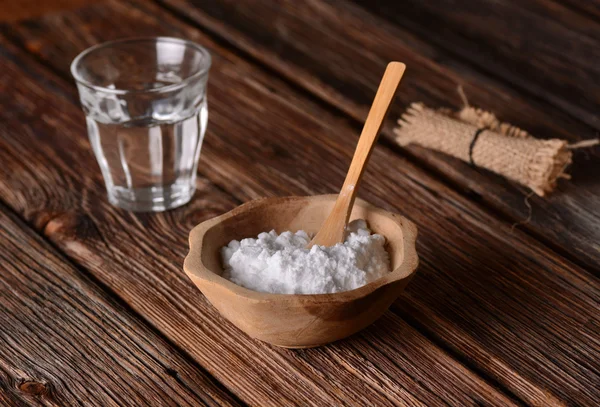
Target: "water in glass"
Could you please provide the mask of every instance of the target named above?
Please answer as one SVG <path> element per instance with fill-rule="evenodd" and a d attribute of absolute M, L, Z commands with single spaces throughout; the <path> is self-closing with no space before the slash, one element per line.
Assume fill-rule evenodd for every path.
<path fill-rule="evenodd" d="M 188 203 L 195 191 L 196 172 L 208 116 L 206 96 L 206 86 L 210 56 L 201 47 L 185 41 L 167 38 L 152 38 L 120 41 L 103 45 L 84 53 L 74 61 L 73 68 L 86 118 L 89 138 L 105 181 L 109 201 L 116 206 L 135 211 L 159 211 L 173 208 Z"/>
<path fill-rule="evenodd" d="M 111 203 L 121 206 L 144 202 L 148 204 L 147 208 L 138 207 L 137 210 L 162 210 L 179 206 L 189 201 L 194 191 L 198 161 L 207 120 L 207 110 L 205 104 L 193 116 L 167 121 L 145 119 L 117 124 L 100 122 L 91 117 L 87 117 L 88 132 L 90 140 L 105 180 Z"/>

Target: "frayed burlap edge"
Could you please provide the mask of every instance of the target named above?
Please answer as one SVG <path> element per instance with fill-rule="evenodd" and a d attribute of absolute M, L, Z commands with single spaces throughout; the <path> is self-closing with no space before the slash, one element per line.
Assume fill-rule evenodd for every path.
<path fill-rule="evenodd" d="M 545 140 L 536 139 L 524 130 L 507 123 L 500 122 L 493 113 L 467 105 L 457 113 L 447 109 L 433 110 L 420 103 L 413 103 L 398 121 L 399 126 L 394 131 L 398 143 L 403 146 L 412 143 L 440 151 L 494 172 L 528 187 L 538 195 L 543 196 L 554 189 L 559 178 L 571 178 L 565 172 L 572 160 L 572 154 L 566 141 L 557 139 Z M 479 133 L 475 145 L 472 144 L 474 136 Z"/>

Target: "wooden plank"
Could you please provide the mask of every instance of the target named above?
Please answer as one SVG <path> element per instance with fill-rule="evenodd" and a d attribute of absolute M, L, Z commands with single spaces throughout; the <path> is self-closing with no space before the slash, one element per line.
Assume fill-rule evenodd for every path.
<path fill-rule="evenodd" d="M 135 215 L 114 208 L 106 203 L 99 171 L 89 164 L 93 159 L 90 147 L 85 139 L 85 127 L 74 97 L 74 89 L 53 80 L 52 76 L 6 50 L 2 68 L 5 75 L 0 81 L 10 99 L 1 101 L 0 124 L 0 159 L 4 164 L 0 170 L 0 195 L 56 244 L 112 289 L 173 341 L 186 350 L 212 374 L 245 401 L 253 405 L 369 405 L 405 405 L 422 406 L 450 403 L 458 405 L 514 405 L 516 403 L 438 348 L 395 314 L 389 313 L 374 327 L 346 342 L 325 348 L 294 352 L 270 347 L 249 339 L 220 317 L 195 288 L 181 270 L 181 261 L 187 250 L 187 232 L 197 223 L 236 205 L 235 201 L 201 178 L 197 198 L 185 207 L 162 214 Z M 216 140 L 224 135 L 210 132 L 204 147 L 201 168 L 224 162 L 225 171 L 238 156 L 221 159 L 222 150 L 211 145 L 208 139 Z M 226 57 L 215 54 L 216 71 L 233 72 L 224 62 Z M 389 339 L 384 352 L 379 349 L 380 337 L 389 331 L 402 341 Z M 210 117 L 217 117 L 216 128 L 223 124 L 213 103 Z M 420 366 L 435 366 L 448 374 L 442 376 L 434 369 L 421 370 Z M 239 175 L 239 166 L 236 173 L 226 173 L 226 177 Z M 116 13 L 114 22 L 122 22 Z"/>
<path fill-rule="evenodd" d="M 530 12 L 551 20 L 558 24 L 563 26 L 579 35 L 585 35 L 596 39 L 600 39 L 600 3 L 598 0 L 591 0 L 584 2 L 579 2 L 571 0 L 529 0 L 518 5 Z M 544 26 L 540 27 L 530 27 L 529 30 L 534 31 L 551 29 L 552 26 Z M 581 59 L 581 55 L 579 55 L 577 60 Z M 513 6 L 518 4 L 509 4 Z"/>
<path fill-rule="evenodd" d="M 0 326 L 0 398 L 4 405 L 44 405 L 48 406 L 89 405 L 115 406 L 132 405 L 159 406 L 238 405 L 234 398 L 201 369 L 187 361 L 183 355 L 84 276 L 24 224 L 4 212 L 4 207 L 0 206 Z"/>
<path fill-rule="evenodd" d="M 475 368 L 530 404 L 561 405 L 563 401 L 584 405 L 595 405 L 600 397 L 593 384 L 597 381 L 599 347 L 586 341 L 580 331 L 592 317 L 600 299 L 599 282 L 588 273 L 551 252 L 526 235 L 510 232 L 510 228 L 385 148 L 377 148 L 366 174 L 362 196 L 382 207 L 404 213 L 420 226 L 419 250 L 424 264 L 396 309 L 405 318 L 410 318 Z M 134 26 L 139 34 L 169 34 L 187 37 L 209 46 L 215 59 L 210 81 L 211 117 L 200 166 L 202 173 L 242 201 L 259 195 L 320 193 L 335 191 L 341 183 L 356 140 L 348 135 L 354 131 L 345 118 L 331 114 L 301 96 L 283 82 L 249 65 L 197 31 L 173 21 L 168 15 L 153 18 L 154 8 L 137 3 L 136 12 L 112 2 L 109 7 L 94 7 L 61 19 L 45 19 L 30 27 L 37 38 L 44 38 L 43 50 L 65 74 L 70 59 L 85 45 L 63 40 L 60 49 L 53 45 L 52 32 L 61 32 L 85 42 L 126 35 L 128 28 Z M 150 217 L 118 213 L 96 199 L 94 204 L 103 206 L 101 211 L 59 216 L 45 232 L 71 255 L 90 265 L 102 258 L 125 257 L 121 252 L 112 253 L 100 243 L 104 236 L 122 235 L 118 227 L 124 227 L 132 236 L 118 238 L 128 250 L 141 250 L 126 244 L 131 239 L 166 239 L 176 232 L 180 243 L 199 216 L 191 221 L 186 215 L 198 209 L 197 203 L 167 214 Z M 59 124 L 32 122 L 32 111 L 50 102 L 42 90 L 16 90 L 26 109 L 20 109 L 20 121 L 48 127 L 37 131 L 46 135 L 48 145 L 72 138 L 82 140 L 83 126 L 72 118 L 71 109 L 62 101 L 51 116 L 61 117 Z M 203 308 L 202 316 L 187 317 L 189 311 L 201 306 L 192 293 L 184 297 L 195 306 L 186 308 L 175 332 L 172 320 L 165 321 L 135 294 L 139 287 L 119 281 L 114 288 L 136 309 L 143 309 L 150 319 L 178 343 L 188 340 L 180 331 L 193 321 L 211 317 L 210 310 Z M 407 344 L 385 338 L 396 351 L 387 353 L 392 362 L 416 375 L 432 375 L 422 384 L 445 400 L 462 393 L 436 369 L 421 369 L 422 360 L 409 365 L 394 359 L 405 352 Z M 337 345 L 300 354 L 310 363 L 299 365 L 312 372 L 323 352 L 336 352 L 336 361 L 350 358 Z M 24 198 L 24 188 L 9 182 L 3 190 L 11 192 L 11 205 L 34 200 Z M 90 218 L 97 227 L 95 234 L 73 233 L 80 218 Z M 185 294 L 189 287 L 170 277 L 168 292 L 161 286 L 161 295 Z M 136 273 L 161 273 L 138 254 L 132 271 Z M 200 351 L 193 355 L 221 380 L 225 374 Z M 61 169 L 73 158 L 49 155 Z M 376 340 L 370 330 L 349 343 Z M 141 224 L 159 229 L 151 236 L 136 229 Z M 69 247 L 74 237 L 85 240 L 76 251 Z M 99 278 L 110 281 L 116 274 L 98 270 Z M 168 248 L 182 257 L 186 250 L 171 243 Z M 102 219 L 116 218 L 122 224 L 115 228 Z M 12 80 L 10 85 L 26 86 L 28 81 Z M 18 210 L 35 215 L 37 211 L 25 206 Z M 73 169 L 75 181 L 78 173 L 88 173 L 89 169 Z M 158 227 L 163 224 L 171 225 L 169 234 Z M 164 240 L 157 240 L 150 247 L 163 247 Z M 85 196 L 93 192 L 90 186 L 82 188 Z M 382 382 L 370 375 L 364 382 Z M 78 31 L 61 26 L 65 20 Z M 109 22 L 116 28 L 111 31 L 103 29 Z M 322 366 L 336 372 L 339 365 Z M 174 307 L 167 302 L 160 304 L 162 309 Z M 430 381 L 444 382 L 444 386 L 432 385 Z M 217 322 L 214 329 L 228 329 Z M 387 366 L 386 362 L 378 361 L 376 367 Z M 351 374 L 361 374 L 353 366 Z M 178 269 L 170 264 L 174 276 Z M 255 360 L 250 354 L 243 360 Z M 70 129 L 66 137 L 63 129 Z"/>
<path fill-rule="evenodd" d="M 600 85 L 596 80 L 600 72 L 597 62 L 600 58 L 600 24 L 579 13 L 572 13 L 568 8 L 547 0 L 530 0 L 523 2 L 504 0 L 473 2 L 463 2 L 459 8 L 453 0 L 442 0 L 432 5 L 416 0 L 400 5 L 391 1 L 373 3 L 365 0 L 357 0 L 358 3 L 460 56 L 484 71 L 500 77 L 535 96 L 561 108 L 596 129 L 600 129 L 600 116 L 596 113 L 600 102 Z"/>
<path fill-rule="evenodd" d="M 600 21 L 600 3 L 596 0 L 591 0 L 582 2 L 577 0 L 562 0 L 558 2 L 556 1 L 549 0 L 549 2 L 556 6 L 554 7 L 568 6 L 571 10 L 589 18 L 590 20 Z"/>
<path fill-rule="evenodd" d="M 8 22 L 37 17 L 50 13 L 68 10 L 90 4 L 90 0 L 46 0 L 42 2 L 35 0 L 22 0 L 18 1 L 10 0 L 0 0 L 0 21 Z"/>
<path fill-rule="evenodd" d="M 457 85 L 462 83 L 471 103 L 494 111 L 502 119 L 523 127 L 539 137 L 558 137 L 574 141 L 597 136 L 596 131 L 549 104 L 535 98 L 525 97 L 510 86 L 486 76 L 450 52 L 422 41 L 412 33 L 378 18 L 347 2 L 325 2 L 313 0 L 303 2 L 258 0 L 239 2 L 232 0 L 211 1 L 203 0 L 160 0 L 165 4 L 279 73 L 359 121 L 363 122 L 377 86 L 379 76 L 389 60 L 401 60 L 407 64 L 407 73 L 389 119 L 396 119 L 410 102 L 421 101 L 434 107 L 447 106 L 459 108 L 462 103 L 456 92 Z M 600 192 L 600 184 L 594 181 L 594 174 L 600 172 L 600 148 L 577 153 L 571 170 L 573 181 L 560 183 L 559 191 L 547 198 L 531 197 L 532 217 L 530 222 L 520 226 L 563 254 L 600 273 L 600 229 L 596 225 L 600 221 L 594 209 Z M 396 149 L 400 154 L 407 154 L 435 173 L 443 175 L 455 188 L 478 202 L 482 202 L 513 224 L 528 219 L 529 209 L 524 199 L 528 191 L 490 173 L 475 170 L 467 164 L 418 147 L 410 147 L 406 150 Z M 384 133 L 392 141 L 391 122 Z"/>

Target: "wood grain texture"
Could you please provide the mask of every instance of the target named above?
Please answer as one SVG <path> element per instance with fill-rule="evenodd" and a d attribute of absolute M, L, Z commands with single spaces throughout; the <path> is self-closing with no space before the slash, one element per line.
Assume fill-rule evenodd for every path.
<path fill-rule="evenodd" d="M 0 206 L 0 305 L 0 401 L 4 406 L 19 405 L 68 406 L 83 405 L 114 406 L 133 405 L 156 406 L 239 405 L 226 391 L 214 383 L 214 379 L 189 362 L 175 349 L 109 297 L 27 227 L 4 212 L 4 207 Z"/>
<path fill-rule="evenodd" d="M 85 126 L 72 85 L 68 87 L 28 60 L 21 58 L 4 48 L 0 85 L 11 98 L 0 101 L 0 159 L 5 165 L 0 167 L 0 196 L 58 246 L 116 293 L 175 343 L 186 350 L 202 366 L 244 401 L 252 405 L 397 405 L 428 406 L 443 403 L 459 406 L 482 404 L 504 406 L 515 402 L 426 339 L 397 315 L 387 314 L 371 329 L 340 345 L 307 351 L 293 352 L 270 347 L 247 337 L 218 314 L 182 272 L 181 263 L 186 253 L 189 230 L 200 222 L 237 205 L 237 201 L 200 177 L 196 198 L 183 208 L 159 214 L 134 214 L 115 209 L 106 202 L 101 178 L 85 136 Z M 208 139 L 218 140 L 228 133 L 210 130 L 199 167 L 204 171 L 219 173 L 233 165 L 239 171 L 238 164 L 248 165 L 247 158 L 239 164 L 235 155 L 223 160 L 220 155 L 228 153 L 215 147 Z M 217 129 L 226 124 L 216 111 L 224 111 L 253 126 L 224 102 L 223 107 L 214 102 L 210 110 Z M 213 53 L 216 71 L 236 72 L 227 62 L 230 58 L 238 64 L 246 65 L 232 55 Z M 382 352 L 375 344 L 387 329 L 402 340 L 393 340 Z M 440 376 L 434 370 L 420 371 L 422 365 L 438 367 L 449 374 Z M 240 178 L 240 172 L 227 172 L 224 179 Z M 110 20 L 123 22 L 111 8 Z"/>
<path fill-rule="evenodd" d="M 423 266 L 409 287 L 405 298 L 398 302 L 397 311 L 491 379 L 528 403 L 542 405 L 596 405 L 600 397 L 593 384 L 598 381 L 598 342 L 580 333 L 593 322 L 600 295 L 597 279 L 548 250 L 521 232 L 511 233 L 509 225 L 494 218 L 383 146 L 373 151 L 373 167 L 366 170 L 363 196 L 378 206 L 407 215 L 420 226 L 419 253 L 424 259 Z M 214 55 L 210 84 L 210 121 L 200 166 L 201 173 L 242 201 L 264 195 L 312 194 L 335 191 L 341 183 L 356 141 L 350 135 L 354 130 L 345 117 L 335 116 L 305 98 L 278 79 L 254 67 L 191 28 L 172 21 L 167 14 L 153 18 L 154 8 L 136 3 L 138 12 L 112 2 L 109 7 L 93 7 L 61 19 L 47 19 L 13 30 L 24 35 L 21 40 L 40 57 L 65 74 L 70 59 L 89 42 L 125 35 L 132 25 L 138 34 L 167 34 L 184 36 L 206 45 Z M 182 256 L 184 240 L 190 227 L 202 217 L 198 213 L 193 220 L 187 215 L 203 207 L 196 201 L 179 211 L 153 217 L 114 212 L 99 198 L 90 198 L 96 185 L 79 188 L 87 198 L 82 204 L 84 214 L 57 217 L 46 230 L 49 236 L 78 260 L 92 265 L 104 256 L 110 259 L 123 257 L 123 253 L 98 242 L 116 235 L 128 251 L 140 251 L 107 218 L 132 227 L 126 233 L 142 239 L 170 239 L 169 251 Z M 439 369 L 423 369 L 437 352 L 435 347 L 419 353 L 396 333 L 405 331 L 395 315 L 383 341 L 395 350 L 384 355 L 368 346 L 369 362 L 378 368 L 387 367 L 386 357 L 411 375 L 397 377 L 392 381 L 413 392 L 408 400 L 452 400 L 452 404 L 470 404 L 486 394 L 476 389 L 482 382 L 461 370 L 461 375 L 439 375 Z M 334 346 L 299 354 L 269 353 L 266 361 L 278 354 L 276 364 L 285 360 L 298 368 L 308 394 L 293 392 L 296 397 L 313 397 L 331 392 L 331 377 L 323 383 L 314 369 L 333 369 L 343 375 L 334 379 L 358 390 L 345 396 L 363 398 L 373 386 L 382 384 L 395 394 L 403 394 L 399 387 L 388 388 L 389 381 L 380 379 L 382 372 L 364 378 L 356 366 L 341 368 L 336 364 L 358 356 L 344 353 L 345 347 Z M 161 295 L 181 295 L 194 306 L 184 309 L 188 312 L 166 322 L 156 310 L 150 304 L 136 295 L 140 284 L 124 283 L 131 276 L 105 272 L 100 268 L 95 271 L 104 280 L 110 281 L 119 275 L 115 290 L 177 342 L 188 344 L 190 334 L 201 335 L 190 326 L 190 321 L 213 320 L 211 310 L 189 292 L 189 285 L 171 276 L 168 288 L 161 287 Z M 57 105 L 41 88 L 18 90 L 20 120 L 41 127 L 49 145 L 73 139 L 82 151 L 91 154 L 82 136 L 84 128 L 66 102 L 55 107 L 48 123 L 31 121 L 35 106 Z M 10 178 L 2 191 L 12 191 L 10 201 L 24 213 L 36 214 L 29 204 L 20 206 L 26 191 Z M 133 270 L 152 282 L 161 271 L 136 253 Z M 193 355 L 221 380 L 228 380 L 225 369 L 199 349 Z M 380 342 L 380 323 L 348 343 Z M 247 397 L 274 397 L 260 380 L 256 389 L 238 388 Z M 89 218 L 98 227 L 93 235 L 77 233 L 82 218 Z M 241 360 L 256 360 L 257 348 L 245 342 Z M 68 156 L 59 157 L 51 150 L 54 165 L 65 168 L 72 159 Z M 212 322 L 222 338 L 231 335 L 227 324 Z M 69 182 L 80 182 L 79 172 L 89 174 L 89 168 L 76 170 Z M 74 40 L 55 45 L 55 32 Z M 195 347 L 216 341 L 205 333 Z M 11 80 L 13 86 L 34 86 L 26 81 Z M 164 240 L 150 241 L 147 245 L 164 248 Z M 159 309 L 181 309 L 167 302 L 162 302 Z M 102 207 L 90 212 L 89 199 Z M 27 38 L 33 38 L 40 48 L 32 47 Z M 77 251 L 68 242 L 82 242 Z M 417 355 L 430 357 L 427 361 L 411 358 Z M 40 170 L 32 168 L 34 183 Z M 200 316 L 192 312 L 195 306 L 203 311 Z M 103 28 L 108 24 L 119 28 L 112 31 Z M 68 127 L 70 136 L 57 132 Z M 167 234 L 162 227 L 166 224 L 172 229 Z M 457 377 L 465 382 L 457 389 Z M 143 229 L 158 231 L 149 236 Z M 276 386 L 286 389 L 286 380 Z M 488 393 L 497 402 L 497 392 Z"/>
<path fill-rule="evenodd" d="M 88 5 L 93 1 L 101 1 L 99 0 L 47 0 L 43 1 L 33 0 L 21 0 L 17 1 L 11 0 L 0 0 L 0 22 L 8 22 L 37 17 L 51 13 L 55 13 Z"/>
<path fill-rule="evenodd" d="M 460 107 L 462 103 L 456 91 L 458 84 L 463 85 L 470 102 L 495 112 L 499 118 L 519 126 L 542 138 L 562 138 L 573 141 L 597 136 L 597 131 L 554 106 L 536 97 L 525 96 L 503 81 L 476 68 L 453 52 L 424 41 L 407 30 L 376 17 L 346 1 L 327 2 L 312 0 L 302 2 L 258 0 L 239 2 L 232 0 L 160 0 L 163 4 L 222 38 L 233 46 L 362 123 L 377 85 L 379 73 L 389 60 L 398 59 L 406 63 L 408 68 L 397 101 L 390 114 L 390 119 L 396 119 L 411 102 L 420 101 L 434 107 Z M 572 181 L 560 183 L 558 191 L 547 198 L 531 197 L 532 215 L 531 221 L 519 226 L 562 253 L 600 274 L 600 237 L 599 218 L 596 209 L 600 188 L 596 175 L 600 170 L 600 148 L 575 152 L 574 163 L 569 172 L 573 175 Z M 416 146 L 398 152 L 408 155 L 433 172 L 444 177 L 457 190 L 479 203 L 484 203 L 510 222 L 519 223 L 528 217 L 529 209 L 524 199 L 528 191 L 488 172 L 475 170 L 467 164 Z M 383 135 L 393 141 L 390 121 Z M 481 2 L 468 2 L 473 9 Z M 404 7 L 404 3 L 397 1 L 397 7 Z M 439 32 L 433 27 L 431 33 Z"/>
<path fill-rule="evenodd" d="M 596 0 L 592 0 L 583 2 L 576 0 L 548 0 L 547 3 L 548 5 L 563 11 L 565 7 L 569 8 L 570 10 L 595 22 L 600 21 L 600 3 Z"/>
<path fill-rule="evenodd" d="M 379 2 L 357 0 L 357 2 L 383 16 L 458 55 L 484 71 L 502 78 L 517 87 L 560 108 L 596 129 L 600 129 L 600 117 L 597 112 L 600 101 L 600 83 L 598 79 L 600 72 L 600 24 L 547 0 L 504 0 L 469 2 L 461 2 L 459 8 L 454 0 L 443 0 L 433 4 L 412 0 L 402 5 L 391 1 Z"/>

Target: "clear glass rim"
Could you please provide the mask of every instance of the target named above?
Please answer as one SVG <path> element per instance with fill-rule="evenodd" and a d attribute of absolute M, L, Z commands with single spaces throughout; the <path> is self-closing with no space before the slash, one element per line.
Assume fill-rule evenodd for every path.
<path fill-rule="evenodd" d="M 155 37 L 151 36 L 143 36 L 141 37 L 133 37 L 109 41 L 95 45 L 86 49 L 76 56 L 72 62 L 70 67 L 71 73 L 76 82 L 89 88 L 106 93 L 121 95 L 135 93 L 159 93 L 177 90 L 184 87 L 190 82 L 207 73 L 211 65 L 212 61 L 211 55 L 205 48 L 194 42 L 188 40 L 172 37 L 159 36 Z M 106 48 L 119 44 L 134 42 L 144 42 L 147 41 L 163 42 L 180 44 L 194 49 L 202 54 L 206 58 L 199 70 L 181 81 L 177 83 L 171 84 L 156 88 L 146 89 L 114 89 L 96 85 L 82 78 L 77 71 L 77 68 L 80 64 L 82 59 L 94 52 Z"/>

